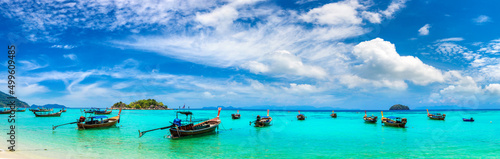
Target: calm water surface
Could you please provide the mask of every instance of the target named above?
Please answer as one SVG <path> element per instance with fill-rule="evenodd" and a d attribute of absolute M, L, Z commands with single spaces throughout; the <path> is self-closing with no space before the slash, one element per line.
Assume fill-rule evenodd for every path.
<path fill-rule="evenodd" d="M 170 158 L 186 157 L 221 158 L 259 157 L 286 158 L 310 157 L 314 158 L 329 157 L 357 158 L 364 157 L 394 157 L 403 158 L 426 157 L 443 157 L 447 158 L 466 157 L 479 157 L 494 158 L 500 156 L 500 139 L 498 135 L 500 131 L 500 111 L 492 110 L 457 111 L 438 111 L 447 115 L 445 121 L 428 120 L 425 111 L 406 111 L 384 112 L 384 116 L 399 116 L 408 118 L 407 128 L 397 128 L 382 126 L 380 120 L 375 124 L 364 123 L 363 118 L 364 112 L 336 112 L 339 118 L 330 118 L 331 112 L 317 112 L 300 111 L 308 117 L 304 122 L 296 120 L 297 111 L 271 111 L 269 115 L 273 117 L 273 125 L 269 127 L 257 128 L 249 125 L 249 121 L 254 120 L 256 115 L 265 115 L 266 111 L 240 111 L 241 119 L 231 120 L 231 114 L 236 110 L 221 110 L 221 123 L 218 133 L 176 140 L 166 138 L 169 133 L 166 129 L 147 133 L 142 137 L 138 139 L 138 130 L 142 131 L 170 125 L 175 117 L 175 110 L 162 110 L 158 111 L 144 110 L 123 110 L 121 120 L 118 126 L 106 129 L 88 130 L 78 130 L 75 125 L 62 126 L 53 131 L 51 126 L 75 121 L 82 114 L 79 109 L 70 109 L 60 117 L 44 118 L 36 117 L 30 112 L 17 112 L 17 152 L 31 153 L 54 158 Z M 7 134 L 8 128 L 7 115 L 0 115 L 0 149 L 7 149 Z M 217 114 L 217 110 L 192 110 L 195 118 L 214 118 Z M 462 117 L 473 117 L 476 121 L 472 123 L 462 121 Z M 380 111 L 367 112 L 374 115 L 380 116 Z M 111 117 L 117 115 L 118 111 L 114 109 Z"/>

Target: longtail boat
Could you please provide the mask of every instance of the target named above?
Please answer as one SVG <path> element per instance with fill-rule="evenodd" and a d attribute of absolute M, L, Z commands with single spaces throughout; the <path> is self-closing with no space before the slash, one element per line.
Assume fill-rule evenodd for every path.
<path fill-rule="evenodd" d="M 253 122 L 255 127 L 261 127 L 270 126 L 272 121 L 272 117 L 269 116 L 269 108 L 267 111 L 267 116 L 260 117 L 258 114 L 257 117 L 255 121 Z M 252 122 L 249 123 L 252 124 Z"/>
<path fill-rule="evenodd" d="M 367 115 L 365 110 L 365 114 L 363 118 L 365 122 L 372 123 L 376 123 L 378 117 L 377 116 L 373 116 L 373 115 L 369 117 Z"/>
<path fill-rule="evenodd" d="M 190 136 L 214 132 L 215 130 L 221 122 L 219 118 L 221 107 L 219 107 L 217 117 L 216 117 L 212 119 L 201 122 L 195 125 L 192 123 L 185 125 L 179 124 L 180 122 L 180 118 L 176 125 L 176 120 L 174 120 L 174 124 L 176 126 L 169 129 L 171 135 L 169 136 L 173 139 L 179 138 L 181 137 Z"/>
<path fill-rule="evenodd" d="M 430 119 L 437 120 L 445 120 L 446 115 L 444 114 L 436 113 L 432 113 L 434 114 L 429 113 L 428 108 L 427 110 L 427 115 Z"/>
<path fill-rule="evenodd" d="M 383 111 L 381 112 L 382 114 L 382 123 L 384 123 L 384 125 L 389 126 L 405 128 L 406 122 L 407 124 L 407 120 L 408 119 L 399 117 L 391 116 L 387 117 L 387 118 L 383 116 Z"/>
<path fill-rule="evenodd" d="M 240 119 L 241 115 L 240 116 L 239 111 L 238 109 L 236 114 L 231 114 L 232 119 Z"/>
<path fill-rule="evenodd" d="M 36 109 L 30 109 L 30 111 L 35 112 L 49 112 L 53 111 L 53 108 L 49 109 L 45 108 L 38 108 Z"/>
<path fill-rule="evenodd" d="M 175 139 L 188 136 L 198 135 L 210 133 L 215 131 L 215 130 L 221 122 L 219 118 L 219 117 L 221 109 L 219 106 L 217 117 L 207 120 L 194 120 L 192 117 L 192 112 L 186 111 L 177 111 L 176 113 L 176 117 L 174 120 L 172 125 L 165 127 L 153 129 L 152 130 L 142 131 L 142 133 L 139 129 L 139 137 L 142 137 L 145 133 L 153 131 L 160 130 L 169 129 L 170 135 L 169 137 L 172 139 Z M 186 115 L 186 121 L 182 121 L 182 120 L 178 118 L 178 114 L 182 114 Z M 199 122 L 198 124 L 194 124 L 195 122 Z"/>
<path fill-rule="evenodd" d="M 118 115 L 114 117 L 109 118 L 106 116 L 94 116 L 86 117 L 82 116 L 75 122 L 68 123 L 55 126 L 54 125 L 52 129 L 54 130 L 58 127 L 60 126 L 72 124 L 77 124 L 77 128 L 85 130 L 85 129 L 102 128 L 106 128 L 111 127 L 115 125 L 120 122 L 121 107 L 118 114 Z"/>
<path fill-rule="evenodd" d="M 53 113 L 44 111 L 45 112 L 32 112 L 34 113 L 36 117 L 60 117 L 62 112 L 62 111 L 57 112 Z"/>
<path fill-rule="evenodd" d="M 82 112 L 92 114 L 96 112 L 97 111 L 99 111 L 99 108 L 97 108 L 91 107 L 91 108 L 87 110 L 83 109 L 83 112 L 81 109 Z"/>
<path fill-rule="evenodd" d="M 11 111 L 13 110 L 2 110 L 1 112 L 0 110 L 0 114 L 11 114 Z"/>
<path fill-rule="evenodd" d="M 305 115 L 300 113 L 300 111 L 298 111 L 299 115 L 298 113 L 297 118 L 299 120 L 305 120 L 306 118 L 306 116 Z"/>
<path fill-rule="evenodd" d="M 221 122 L 219 118 L 221 108 L 219 107 L 217 114 L 217 117 L 214 118 L 209 120 L 194 120 L 192 116 L 193 114 L 194 113 L 187 111 L 177 111 L 176 114 L 176 118 L 175 118 L 173 123 L 169 126 L 143 131 L 141 132 L 139 129 L 139 137 L 141 137 L 148 132 L 159 130 L 169 129 L 171 139 L 176 139 L 182 137 L 197 135 L 205 134 L 209 133 L 214 132 L 216 128 L 218 128 Z M 186 115 L 186 121 L 183 121 L 179 118 L 178 114 L 182 114 Z M 195 125 L 194 122 L 199 122 L 199 123 Z"/>
<path fill-rule="evenodd" d="M 335 111 L 332 110 L 332 114 L 330 116 L 333 118 L 337 118 L 337 114 L 333 112 Z"/>
<path fill-rule="evenodd" d="M 463 118 L 463 121 L 466 122 L 474 122 L 474 120 L 471 116 L 471 118 Z"/>
<path fill-rule="evenodd" d="M 64 107 L 62 110 L 62 112 L 66 112 L 67 111 Z"/>
<path fill-rule="evenodd" d="M 111 110 L 105 109 L 107 110 L 101 111 L 100 110 L 94 111 L 94 114 L 98 115 L 107 114 L 111 114 L 112 110 Z"/>
<path fill-rule="evenodd" d="M 19 108 L 14 111 L 18 112 L 25 112 L 27 108 L 23 109 L 22 109 Z"/>

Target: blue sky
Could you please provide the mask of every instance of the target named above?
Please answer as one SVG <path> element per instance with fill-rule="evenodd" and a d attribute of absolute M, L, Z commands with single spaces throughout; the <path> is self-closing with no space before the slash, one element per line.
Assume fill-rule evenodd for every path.
<path fill-rule="evenodd" d="M 447 105 L 474 108 L 497 108 L 500 103 L 500 13 L 496 7 L 500 5 L 499 1 L 417 1 L 395 0 L 391 1 L 357 0 L 332 1 L 306 0 L 291 1 L 287 0 L 241 0 L 229 1 L 195 0 L 149 1 L 141 2 L 125 1 L 0 1 L 1 43 L 5 45 L 13 44 L 17 45 L 17 96 L 30 104 L 62 104 L 72 107 L 108 107 L 119 100 L 128 103 L 139 99 L 154 98 L 174 108 L 184 104 L 193 107 L 215 106 L 219 105 L 241 107 L 269 105 L 278 106 L 295 106 L 336 107 L 348 109 L 384 109 L 398 103 L 418 107 Z M 3 58 L 4 67 L 7 60 Z"/>

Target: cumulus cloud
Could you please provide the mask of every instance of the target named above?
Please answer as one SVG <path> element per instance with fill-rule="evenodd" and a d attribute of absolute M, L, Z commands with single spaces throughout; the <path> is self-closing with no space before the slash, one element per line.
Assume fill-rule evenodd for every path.
<path fill-rule="evenodd" d="M 268 74 L 276 74 L 279 76 L 285 76 L 288 74 L 292 75 L 308 77 L 317 78 L 326 78 L 327 74 L 324 69 L 320 67 L 308 65 L 304 64 L 300 58 L 294 55 L 287 51 L 277 51 L 272 53 L 264 55 L 257 60 L 259 61 L 250 61 L 241 65 L 241 67 L 249 70 L 254 73 L 259 74 L 259 73 Z"/>
<path fill-rule="evenodd" d="M 301 19 L 307 22 L 320 24 L 335 25 L 356 25 L 362 23 L 362 18 L 358 17 L 358 13 L 357 9 L 364 7 L 359 4 L 357 0 L 347 0 L 335 3 L 330 3 L 318 8 L 315 8 L 309 11 L 305 14 L 301 16 Z"/>
<path fill-rule="evenodd" d="M 419 34 L 420 35 L 425 36 L 423 35 L 428 35 L 429 33 L 429 28 L 432 27 L 428 24 L 426 24 L 418 30 Z"/>
<path fill-rule="evenodd" d="M 492 83 L 487 85 L 483 87 L 479 84 L 470 76 L 463 76 L 460 72 L 456 71 L 450 71 L 445 74 L 449 84 L 449 85 L 436 93 L 432 93 L 429 97 L 429 102 L 433 103 L 448 104 L 461 105 L 477 107 L 483 102 L 492 100 L 498 102 L 498 98 L 500 97 L 500 84 L 496 83 Z"/>
<path fill-rule="evenodd" d="M 477 17 L 472 20 L 477 24 L 481 24 L 489 22 L 491 22 L 491 18 L 485 15 L 481 15 Z"/>
<path fill-rule="evenodd" d="M 382 81 L 384 80 L 394 82 L 399 86 L 406 86 L 402 84 L 405 79 L 419 85 L 426 85 L 435 82 L 444 82 L 444 77 L 441 71 L 433 67 L 423 63 L 420 59 L 412 56 L 400 56 L 396 51 L 394 44 L 379 38 L 368 41 L 362 42 L 355 46 L 352 52 L 360 62 L 360 64 L 354 66 L 353 69 L 359 77 L 366 79 L 377 81 Z"/>

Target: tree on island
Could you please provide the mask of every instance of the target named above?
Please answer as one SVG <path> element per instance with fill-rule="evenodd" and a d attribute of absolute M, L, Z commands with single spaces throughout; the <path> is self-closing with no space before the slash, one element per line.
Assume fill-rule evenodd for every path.
<path fill-rule="evenodd" d="M 123 108 L 142 109 L 166 109 L 169 107 L 161 102 L 158 102 L 154 99 L 142 99 L 144 100 L 140 100 L 132 102 L 129 104 L 128 105 L 122 102 L 121 101 L 114 104 L 113 104 L 112 108 Z"/>
<path fill-rule="evenodd" d="M 399 104 L 397 104 L 392 106 L 391 106 L 389 110 L 410 110 L 408 106 L 403 105 Z"/>

